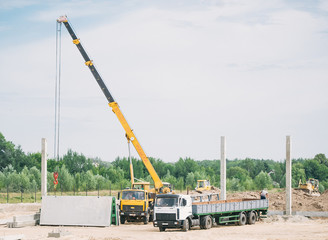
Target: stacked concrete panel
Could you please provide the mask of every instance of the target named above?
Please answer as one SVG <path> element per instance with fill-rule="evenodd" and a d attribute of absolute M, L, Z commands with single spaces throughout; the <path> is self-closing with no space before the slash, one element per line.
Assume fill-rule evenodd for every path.
<path fill-rule="evenodd" d="M 42 198 L 41 212 L 40 225 L 51 225 L 68 226 L 72 225 L 79 226 L 103 226 L 103 227 L 111 225 L 112 211 L 112 207 L 113 197 L 82 196 L 46 196 Z"/>

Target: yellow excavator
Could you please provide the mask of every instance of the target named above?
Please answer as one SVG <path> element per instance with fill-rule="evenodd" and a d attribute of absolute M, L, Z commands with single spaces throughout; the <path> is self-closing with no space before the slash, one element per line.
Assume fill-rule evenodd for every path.
<path fill-rule="evenodd" d="M 85 61 L 85 65 L 88 67 L 105 96 L 109 105 L 121 124 L 125 132 L 125 135 L 129 143 L 131 142 L 136 150 L 142 161 L 148 171 L 154 182 L 154 188 L 151 188 L 149 182 L 135 183 L 134 181 L 132 164 L 130 161 L 131 180 L 132 184 L 131 189 L 122 190 L 120 205 L 121 224 L 125 222 L 125 220 L 135 221 L 144 221 L 145 225 L 152 217 L 152 204 L 155 194 L 171 192 L 169 188 L 163 184 L 144 151 L 124 116 L 118 104 L 114 99 L 98 72 L 95 66 L 84 49 L 80 41 L 73 30 L 66 16 L 60 16 L 57 20 L 58 23 L 63 23 L 72 38 L 74 43 L 80 52 Z"/>
<path fill-rule="evenodd" d="M 300 178 L 298 188 L 295 189 L 297 190 L 301 190 L 305 192 L 310 195 L 315 196 L 320 196 L 319 189 L 319 180 L 313 178 L 309 178 L 305 183 L 302 183 L 302 181 Z"/>

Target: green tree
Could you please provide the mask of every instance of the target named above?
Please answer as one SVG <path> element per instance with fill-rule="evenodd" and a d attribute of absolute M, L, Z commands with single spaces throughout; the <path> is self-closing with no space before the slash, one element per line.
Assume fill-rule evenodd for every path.
<path fill-rule="evenodd" d="M 187 175 L 186 180 L 186 187 L 190 187 L 192 189 L 196 188 L 195 187 L 195 177 L 193 172 L 189 172 Z"/>
<path fill-rule="evenodd" d="M 262 171 L 255 177 L 255 185 L 257 188 L 258 189 L 271 189 L 272 187 L 272 180 L 270 176 L 266 173 Z"/>

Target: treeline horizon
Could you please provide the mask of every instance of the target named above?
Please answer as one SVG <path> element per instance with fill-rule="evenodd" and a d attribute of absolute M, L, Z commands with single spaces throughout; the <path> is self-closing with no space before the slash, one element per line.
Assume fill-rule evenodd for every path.
<path fill-rule="evenodd" d="M 48 159 L 47 164 L 48 176 L 47 174 L 48 191 L 52 191 L 54 187 L 53 180 L 53 172 L 58 172 L 58 188 L 64 191 L 80 191 L 102 189 L 115 189 L 117 190 L 131 186 L 130 177 L 129 161 L 127 157 L 118 157 L 111 162 L 103 161 L 99 158 L 88 158 L 81 153 L 78 153 L 72 150 L 68 150 L 59 160 L 52 159 Z M 24 153 L 20 146 L 16 146 L 11 142 L 6 140 L 0 131 L 0 191 L 8 190 L 13 191 L 31 190 L 40 189 L 41 181 L 41 153 Z M 242 159 L 227 160 L 227 191 L 243 191 L 278 188 L 285 188 L 285 161 L 281 162 L 270 160 L 246 158 Z M 210 180 L 213 186 L 220 187 L 220 160 L 195 160 L 191 158 L 181 158 L 177 161 L 167 163 L 160 159 L 150 157 L 149 159 L 157 173 L 162 181 L 171 183 L 175 190 L 194 189 L 198 179 L 206 179 Z M 328 160 L 324 154 L 319 153 L 312 159 L 303 159 L 301 158 L 292 160 L 292 186 L 297 187 L 300 179 L 303 183 L 309 178 L 317 178 L 320 182 L 320 191 L 322 192 L 328 188 Z M 152 182 L 152 179 L 144 165 L 142 160 L 132 157 L 132 160 L 135 178 L 147 181 Z"/>

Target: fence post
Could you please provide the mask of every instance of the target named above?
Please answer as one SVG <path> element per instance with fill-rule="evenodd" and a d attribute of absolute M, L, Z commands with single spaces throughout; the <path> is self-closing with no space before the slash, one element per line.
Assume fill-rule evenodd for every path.
<path fill-rule="evenodd" d="M 110 197 L 111 195 L 111 182 L 110 184 Z"/>
<path fill-rule="evenodd" d="M 87 197 L 87 192 L 88 184 L 86 182 L 86 195 Z"/>
<path fill-rule="evenodd" d="M 7 184 L 7 203 L 9 203 L 9 184 Z"/>
<path fill-rule="evenodd" d="M 98 199 L 99 197 L 99 182 L 97 187 L 98 189 Z"/>
<path fill-rule="evenodd" d="M 36 202 L 36 195 L 37 187 L 35 185 L 35 200 L 34 198 L 35 201 L 33 202 Z"/>
<path fill-rule="evenodd" d="M 21 185 L 21 204 L 23 201 L 23 187 Z"/>
<path fill-rule="evenodd" d="M 74 194 L 75 197 L 75 183 L 73 186 Z"/>
<path fill-rule="evenodd" d="M 60 184 L 61 192 L 61 197 L 63 193 L 63 191 L 62 184 Z"/>

